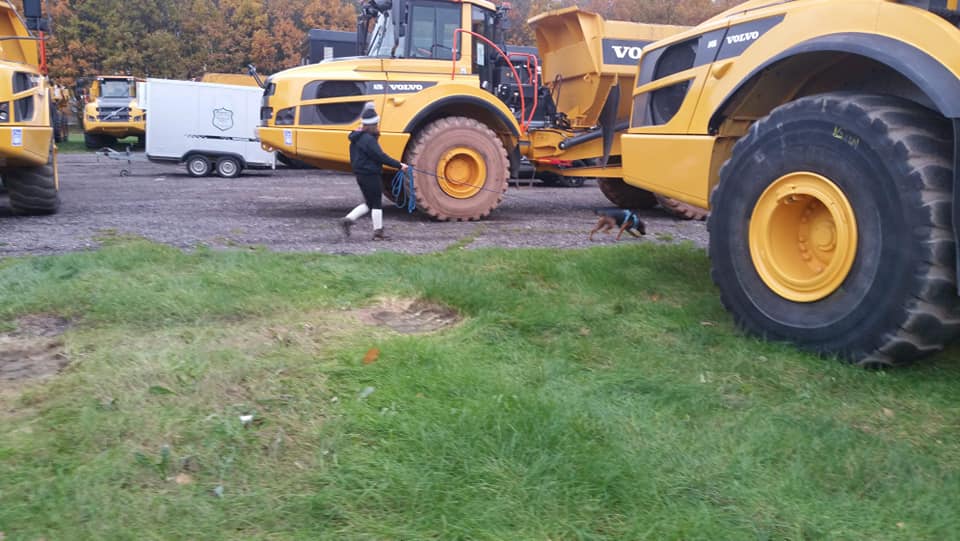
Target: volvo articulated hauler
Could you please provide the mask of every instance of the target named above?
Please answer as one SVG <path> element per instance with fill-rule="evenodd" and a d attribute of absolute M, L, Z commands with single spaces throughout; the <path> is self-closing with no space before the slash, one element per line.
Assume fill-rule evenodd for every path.
<path fill-rule="evenodd" d="M 357 127 L 365 103 L 373 102 L 381 118 L 381 145 L 388 154 L 415 167 L 415 193 L 418 209 L 439 220 L 474 220 L 486 216 L 501 203 L 509 178 L 524 156 L 534 163 L 587 162 L 609 153 L 619 156 L 619 131 L 605 139 L 598 125 L 604 122 L 621 131 L 627 127 L 637 55 L 642 45 L 678 32 L 681 28 L 604 20 L 595 14 L 571 8 L 535 20 L 541 67 L 533 54 L 505 53 L 501 38 L 506 11 L 485 0 L 367 0 L 358 25 L 358 57 L 328 61 L 284 71 L 269 77 L 264 92 L 259 133 L 265 147 L 321 168 L 349 170 L 348 133 Z M 554 170 L 557 175 L 620 177 L 619 167 Z M 648 192 L 648 207 L 657 202 Z"/>
<path fill-rule="evenodd" d="M 52 214 L 59 209 L 59 190 L 51 115 L 51 89 L 41 67 L 44 63 L 39 38 L 31 32 L 10 1 L 0 1 L 0 118 L 0 172 L 13 212 L 20 214 Z M 41 28 L 40 0 L 25 1 L 25 14 L 32 28 Z"/>
<path fill-rule="evenodd" d="M 960 299 L 957 287 L 960 133 L 960 15 L 957 0 L 896 1 L 880 0 L 751 0 L 692 29 L 645 47 L 640 60 L 630 128 L 622 140 L 624 175 L 629 184 L 710 208 L 710 253 L 713 277 L 724 303 L 742 328 L 768 338 L 793 342 L 807 349 L 865 365 L 891 365 L 908 362 L 940 350 L 960 334 Z"/>
<path fill-rule="evenodd" d="M 118 75 L 114 76 L 99 76 L 92 82 L 87 95 L 88 101 L 84 107 L 83 122 L 85 145 L 89 148 L 99 148 L 115 144 L 117 140 L 129 137 L 138 137 L 139 143 L 143 147 L 146 128 L 146 111 L 141 107 L 137 97 L 138 83 L 142 84 L 144 80 L 128 76 Z"/>

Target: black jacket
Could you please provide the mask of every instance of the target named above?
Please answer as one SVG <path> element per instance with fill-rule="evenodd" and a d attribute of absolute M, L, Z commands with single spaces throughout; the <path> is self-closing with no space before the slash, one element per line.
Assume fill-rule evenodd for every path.
<path fill-rule="evenodd" d="M 357 130 L 349 134 L 350 145 L 349 149 L 352 168 L 357 175 L 380 175 L 384 164 L 400 169 L 403 164 L 384 153 L 374 135 L 362 130 Z"/>

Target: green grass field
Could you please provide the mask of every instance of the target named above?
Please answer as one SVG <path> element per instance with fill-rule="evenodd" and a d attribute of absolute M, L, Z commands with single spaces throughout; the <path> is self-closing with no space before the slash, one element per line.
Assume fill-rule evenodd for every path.
<path fill-rule="evenodd" d="M 59 153 L 69 154 L 78 153 L 95 152 L 96 149 L 87 149 L 84 142 L 84 134 L 80 127 L 72 126 L 67 141 L 57 143 L 57 149 Z M 119 140 L 113 147 L 118 150 L 122 150 L 129 146 L 134 147 L 137 142 L 137 137 L 131 137 Z"/>
<path fill-rule="evenodd" d="M 581 250 L 455 250 L 428 256 L 275 254 L 260 249 L 186 252 L 137 240 L 117 239 L 98 252 L 0 261 L 0 333 L 12 331 L 21 316 L 42 314 L 68 317 L 72 325 L 63 338 L 71 365 L 53 379 L 27 385 L 0 381 L 0 530 L 3 540 L 122 539 L 538 540 L 955 539 L 960 531 L 960 352 L 955 348 L 910 369 L 885 372 L 856 369 L 739 334 L 717 299 L 704 253 L 690 246 L 632 245 Z M 463 321 L 442 331 L 414 335 L 360 322 L 361 310 L 384 299 L 423 299 L 455 309 Z"/>

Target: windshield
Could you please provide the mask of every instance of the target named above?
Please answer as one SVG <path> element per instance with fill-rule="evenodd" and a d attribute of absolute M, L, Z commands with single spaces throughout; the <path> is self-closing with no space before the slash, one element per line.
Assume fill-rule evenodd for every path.
<path fill-rule="evenodd" d="M 130 97 L 131 95 L 129 82 L 125 80 L 107 80 L 102 82 L 100 91 L 101 97 L 112 98 L 123 98 Z"/>
<path fill-rule="evenodd" d="M 369 36 L 366 50 L 367 56 L 376 57 L 391 57 L 393 52 L 395 41 L 394 28 L 390 21 L 389 12 L 382 12 L 377 17 L 375 25 Z"/>

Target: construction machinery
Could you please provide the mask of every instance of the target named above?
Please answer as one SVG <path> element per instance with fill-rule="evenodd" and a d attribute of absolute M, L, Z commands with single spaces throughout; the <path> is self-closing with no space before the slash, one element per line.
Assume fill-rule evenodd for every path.
<path fill-rule="evenodd" d="M 519 168 L 522 156 L 538 167 L 564 177 L 606 177 L 635 192 L 640 191 L 619 181 L 619 132 L 627 127 L 637 58 L 641 45 L 683 30 L 677 27 L 608 21 L 592 13 L 571 8 L 534 19 L 541 65 L 534 54 L 505 53 L 502 37 L 507 10 L 484 0 L 366 0 L 358 25 L 358 56 L 290 69 L 267 78 L 258 133 L 265 148 L 321 168 L 349 171 L 348 133 L 356 128 L 365 103 L 373 102 L 381 117 L 381 146 L 390 155 L 414 166 L 416 207 L 437 220 L 474 220 L 486 216 L 502 202 L 511 173 Z M 592 163 L 606 152 L 615 157 L 606 169 Z M 605 138 L 600 125 L 606 123 L 615 131 Z M 648 192 L 644 207 L 657 204 L 654 195 Z M 561 164 L 588 164 L 584 167 L 565 167 Z"/>
<path fill-rule="evenodd" d="M 18 214 L 52 214 L 58 210 L 60 201 L 55 148 L 53 140 L 51 90 L 45 72 L 43 32 L 47 25 L 41 13 L 41 0 L 28 0 L 23 3 L 26 20 L 22 19 L 11 1 L 0 0 L 0 106 L 0 173 L 13 211 Z"/>
<path fill-rule="evenodd" d="M 129 137 L 137 137 L 140 146 L 145 146 L 146 112 L 137 102 L 137 85 L 145 80 L 119 74 L 111 76 L 97 76 L 92 82 L 87 92 L 83 118 L 84 141 L 87 148 L 101 148 L 115 144 L 117 140 Z"/>
<path fill-rule="evenodd" d="M 625 180 L 628 184 L 711 209 L 709 255 L 722 302 L 740 326 L 749 332 L 863 365 L 896 365 L 939 351 L 960 334 L 960 299 L 957 288 L 960 193 L 960 13 L 957 0 L 798 0 L 787 2 L 750 0 L 690 30 L 642 48 L 630 127 L 621 140 Z"/>

